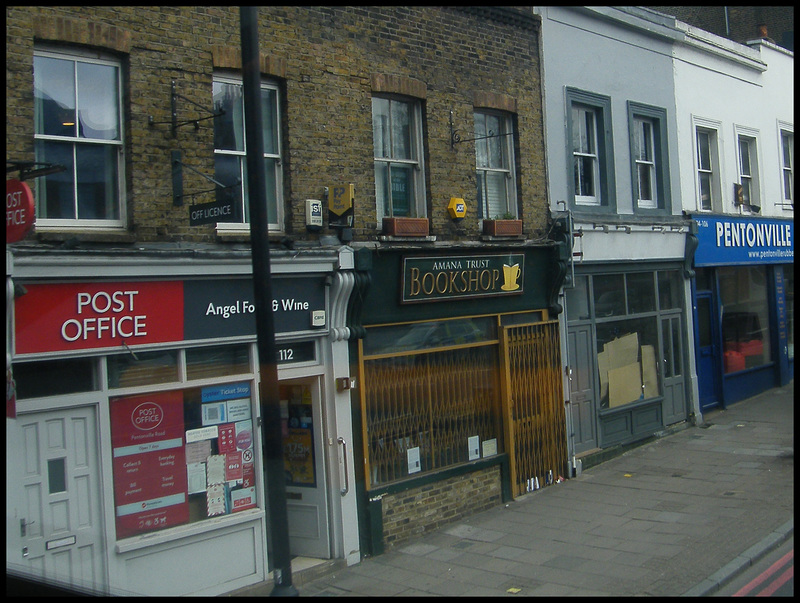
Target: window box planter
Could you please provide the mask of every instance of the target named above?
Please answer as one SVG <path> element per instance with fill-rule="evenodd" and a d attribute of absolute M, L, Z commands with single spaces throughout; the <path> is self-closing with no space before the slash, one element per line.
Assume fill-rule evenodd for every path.
<path fill-rule="evenodd" d="M 429 235 L 429 220 L 425 218 L 399 217 L 385 217 L 382 223 L 384 234 L 394 236 L 423 237 Z"/>
<path fill-rule="evenodd" d="M 514 219 L 498 219 L 494 220 L 483 220 L 483 232 L 485 235 L 496 236 L 520 236 L 522 233 L 522 220 Z"/>

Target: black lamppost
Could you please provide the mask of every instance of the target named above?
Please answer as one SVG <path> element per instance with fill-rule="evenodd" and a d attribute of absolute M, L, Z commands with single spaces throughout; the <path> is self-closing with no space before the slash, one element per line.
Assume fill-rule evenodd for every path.
<path fill-rule="evenodd" d="M 258 7 L 249 6 L 240 8 L 246 154 L 250 219 L 250 232 L 260 380 L 259 397 L 262 425 L 264 478 L 267 501 L 267 552 L 273 568 L 274 587 L 271 596 L 297 596 L 298 592 L 292 584 L 281 424 L 272 303 L 272 290 L 270 266 L 266 193 L 266 177 L 263 157 L 264 149 L 260 100 L 260 79 L 258 33 Z"/>

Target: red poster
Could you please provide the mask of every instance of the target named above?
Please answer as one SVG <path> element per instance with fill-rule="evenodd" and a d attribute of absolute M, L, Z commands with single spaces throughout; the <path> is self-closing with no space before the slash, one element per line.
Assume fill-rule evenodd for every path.
<path fill-rule="evenodd" d="M 110 407 L 117 537 L 123 538 L 188 522 L 189 518 L 183 413 L 183 392 L 163 392 L 159 393 L 112 399 Z"/>
<path fill-rule="evenodd" d="M 183 340 L 183 283 L 179 281 L 155 282 L 25 284 L 27 294 L 15 299 L 15 341 L 17 354 L 120 347 L 124 344 L 130 346 Z"/>
<path fill-rule="evenodd" d="M 226 481 L 237 481 L 243 479 L 243 475 L 242 452 L 228 452 L 226 455 L 225 478 Z"/>
<path fill-rule="evenodd" d="M 232 423 L 228 424 L 218 425 L 218 449 L 219 453 L 231 453 L 236 451 L 235 428 L 235 424 Z"/>

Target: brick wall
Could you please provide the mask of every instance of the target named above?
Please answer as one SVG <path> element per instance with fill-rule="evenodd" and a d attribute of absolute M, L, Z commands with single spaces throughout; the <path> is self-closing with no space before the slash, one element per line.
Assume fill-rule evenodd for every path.
<path fill-rule="evenodd" d="M 516 107 L 519 129 L 519 198 L 527 232 L 542 233 L 547 219 L 537 20 L 528 12 L 426 7 L 266 6 L 259 9 L 261 72 L 276 79 L 283 93 L 286 233 L 297 237 L 316 238 L 305 231 L 304 200 L 323 197 L 323 186 L 355 183 L 355 240 L 373 239 L 379 234 L 375 206 L 371 107 L 374 82 L 400 78 L 419 81 L 426 92 L 424 104 L 426 187 L 431 230 L 440 240 L 473 238 L 478 235 L 473 144 L 465 142 L 450 149 L 449 116 L 453 111 L 455 127 L 464 138 L 471 138 L 473 100 L 494 99 L 504 107 Z M 100 6 L 68 7 L 30 6 L 7 8 L 7 159 L 33 159 L 33 110 L 32 55 L 34 43 L 89 48 L 107 52 L 124 59 L 127 196 L 130 233 L 139 241 L 217 241 L 213 226 L 189 227 L 186 204 L 211 201 L 210 195 L 188 199 L 183 207 L 173 206 L 170 153 L 180 149 L 183 163 L 213 177 L 213 122 L 203 121 L 200 127 L 184 126 L 173 137 L 168 125 L 147 123 L 170 121 L 171 82 L 175 80 L 178 93 L 192 101 L 178 100 L 178 120 L 205 116 L 193 103 L 211 109 L 214 69 L 239 69 L 240 27 L 238 7 L 182 7 Z M 446 210 L 450 197 L 463 197 L 467 203 L 467 218 L 457 226 L 450 220 Z M 183 170 L 184 193 L 210 188 L 207 181 L 189 170 Z"/>
<path fill-rule="evenodd" d="M 384 549 L 388 550 L 413 538 L 497 505 L 502 501 L 500 468 L 495 466 L 469 474 L 450 478 L 395 494 L 385 495 L 382 499 L 383 537 Z"/>

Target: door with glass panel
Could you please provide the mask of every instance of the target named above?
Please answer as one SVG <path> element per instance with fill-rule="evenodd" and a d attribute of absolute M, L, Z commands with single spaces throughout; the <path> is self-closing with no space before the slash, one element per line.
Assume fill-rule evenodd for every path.
<path fill-rule="evenodd" d="M 280 386 L 280 398 L 284 439 L 283 443 L 290 549 L 292 555 L 320 558 L 330 558 L 329 513 L 325 467 L 324 440 L 320 387 L 318 378 L 293 381 L 281 381 Z"/>
<path fill-rule="evenodd" d="M 106 586 L 101 506 L 96 411 L 94 405 L 68 409 L 20 415 L 15 419 L 7 419 L 7 452 L 9 456 L 7 467 L 7 570 L 22 572 L 44 582 L 98 591 Z"/>
<path fill-rule="evenodd" d="M 663 417 L 665 426 L 686 420 L 686 400 L 683 373 L 682 336 L 681 317 L 677 315 L 661 319 L 662 343 L 662 361 L 661 365 L 664 402 L 663 407 Z"/>

